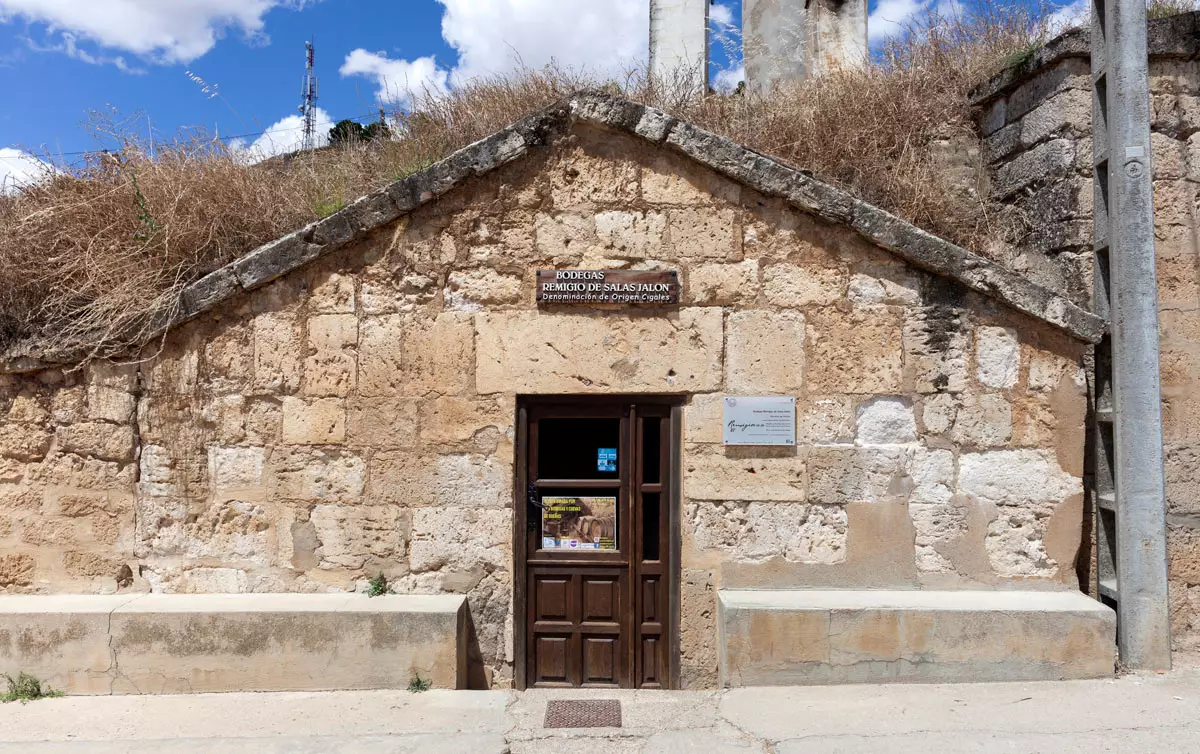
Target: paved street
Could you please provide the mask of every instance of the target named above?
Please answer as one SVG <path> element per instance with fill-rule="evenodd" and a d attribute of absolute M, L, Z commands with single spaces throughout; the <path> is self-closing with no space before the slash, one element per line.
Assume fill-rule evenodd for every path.
<path fill-rule="evenodd" d="M 723 692 L 426 692 L 360 692 L 129 697 L 78 697 L 0 706 L 0 753 L 135 754 L 333 752 L 516 754 L 550 752 L 625 753 L 710 752 L 714 753 L 885 752 L 1200 752 L 1200 671 L 1193 664 L 1168 675 L 1133 675 L 1111 680 L 1054 683 L 905 686 L 852 686 L 738 690 Z M 623 728 L 559 730 L 542 728 L 547 700 L 565 698 L 616 698 L 622 702 Z"/>

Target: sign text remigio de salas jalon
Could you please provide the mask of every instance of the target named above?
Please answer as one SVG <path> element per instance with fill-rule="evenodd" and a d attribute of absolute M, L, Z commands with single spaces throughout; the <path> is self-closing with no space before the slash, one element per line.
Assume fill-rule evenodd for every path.
<path fill-rule="evenodd" d="M 537 303 L 542 304 L 616 304 L 639 305 L 670 305 L 679 303 L 680 295 L 678 271 L 590 270 L 571 269 L 567 270 L 538 270 L 537 275 Z"/>

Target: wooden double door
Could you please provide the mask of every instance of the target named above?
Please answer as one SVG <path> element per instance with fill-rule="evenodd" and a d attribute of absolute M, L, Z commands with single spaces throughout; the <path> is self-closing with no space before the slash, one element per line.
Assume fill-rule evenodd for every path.
<path fill-rule="evenodd" d="M 518 525 L 516 610 L 518 615 L 517 658 L 518 685 L 526 687 L 672 688 L 678 673 L 678 536 L 674 496 L 677 486 L 679 409 L 668 402 L 650 399 L 619 401 L 578 398 L 520 402 L 518 413 Z"/>

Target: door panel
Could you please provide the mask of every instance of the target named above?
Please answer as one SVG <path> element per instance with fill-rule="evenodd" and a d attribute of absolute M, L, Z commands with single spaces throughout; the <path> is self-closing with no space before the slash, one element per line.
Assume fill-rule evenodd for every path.
<path fill-rule="evenodd" d="M 517 564 L 526 574 L 517 593 L 524 617 L 524 680 L 527 686 L 669 687 L 671 637 L 666 627 L 672 610 L 663 581 L 669 553 L 670 510 L 667 477 L 671 445 L 668 405 L 593 400 L 574 403 L 534 403 L 519 410 L 528 421 L 519 428 L 519 478 L 526 489 L 518 525 L 523 530 Z"/>

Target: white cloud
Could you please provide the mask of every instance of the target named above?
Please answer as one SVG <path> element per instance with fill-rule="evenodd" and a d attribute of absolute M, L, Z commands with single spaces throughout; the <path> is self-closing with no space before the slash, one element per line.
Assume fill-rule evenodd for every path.
<path fill-rule="evenodd" d="M 378 101 L 409 105 L 415 96 L 419 96 L 427 92 L 438 95 L 448 93 L 449 72 L 439 67 L 434 57 L 424 57 L 411 61 L 389 59 L 385 54 L 369 52 L 363 49 L 356 49 L 347 56 L 339 71 L 342 76 L 362 75 L 374 79 L 377 86 Z"/>
<path fill-rule="evenodd" d="M 245 140 L 237 139 L 230 142 L 229 148 L 247 163 L 259 162 L 274 156 L 296 152 L 301 149 L 303 142 L 303 118 L 299 115 L 293 115 L 284 118 L 267 128 L 253 143 L 247 144 Z M 329 113 L 320 108 L 316 108 L 315 132 L 314 146 L 320 147 L 328 144 L 329 129 L 334 125 Z"/>
<path fill-rule="evenodd" d="M 1048 19 L 1047 24 L 1050 34 L 1059 34 L 1071 28 L 1085 25 L 1090 21 L 1091 5 L 1091 0 L 1077 0 L 1057 9 Z"/>
<path fill-rule="evenodd" d="M 743 64 L 735 68 L 719 71 L 713 79 L 713 86 L 717 91 L 727 93 L 736 90 L 738 84 L 745 80 L 745 69 Z"/>
<path fill-rule="evenodd" d="M 61 46 L 73 48 L 79 58 L 76 40 L 84 39 L 106 48 L 117 49 L 165 63 L 188 62 L 208 52 L 228 30 L 236 30 L 251 38 L 261 38 L 266 13 L 276 7 L 302 8 L 308 0 L 0 0 L 0 22 L 20 18 L 28 22 L 46 25 L 51 33 L 62 36 Z M 94 59 L 88 62 L 116 62 L 97 55 L 82 53 Z"/>
<path fill-rule="evenodd" d="M 375 79 L 381 100 L 408 104 L 407 93 L 425 88 L 438 93 L 472 79 L 510 72 L 520 67 L 539 68 L 551 63 L 600 76 L 619 76 L 644 61 L 648 55 L 649 0 L 438 0 L 445 8 L 442 20 L 442 38 L 459 53 L 458 64 L 451 69 L 439 68 L 431 57 L 408 60 L 388 58 L 385 54 L 356 49 L 349 54 L 340 70 L 342 76 L 360 75 Z"/>
<path fill-rule="evenodd" d="M 18 148 L 0 148 L 0 194 L 10 193 L 17 188 L 33 183 L 55 172 L 51 166 L 30 154 Z"/>
<path fill-rule="evenodd" d="M 914 16 L 928 9 L 931 0 L 880 0 L 876 8 L 868 17 L 868 41 L 870 45 L 902 33 L 905 29 L 907 24 Z"/>
<path fill-rule="evenodd" d="M 716 3 L 710 6 L 709 16 L 711 23 L 718 26 L 727 27 L 735 25 L 732 7 L 720 3 Z"/>
<path fill-rule="evenodd" d="M 537 68 L 553 62 L 566 67 L 584 69 L 602 75 L 619 75 L 632 65 L 643 61 L 648 57 L 649 0 L 448 0 L 437 0 L 446 8 L 442 21 L 443 38 L 459 52 L 459 63 L 452 73 L 454 83 L 472 78 L 511 71 L 520 64 Z"/>

